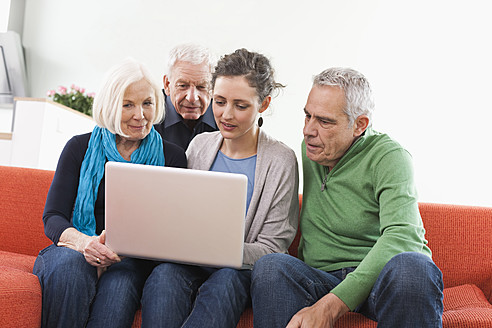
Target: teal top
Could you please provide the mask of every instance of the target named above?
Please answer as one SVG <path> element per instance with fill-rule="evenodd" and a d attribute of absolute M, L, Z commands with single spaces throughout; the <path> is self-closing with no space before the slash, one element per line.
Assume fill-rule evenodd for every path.
<path fill-rule="evenodd" d="M 346 267 L 358 267 L 330 292 L 338 296 L 352 311 L 367 298 L 377 278 L 385 264 L 396 254 L 407 251 L 418 252 L 431 256 L 431 252 L 424 237 L 425 232 L 418 208 L 416 187 L 414 182 L 411 155 L 387 135 L 367 129 L 363 135 L 356 141 L 330 172 L 327 168 L 307 158 L 305 143 L 302 144 L 302 158 L 304 178 L 303 202 L 300 220 L 302 235 L 299 247 L 299 257 L 310 266 L 325 271 L 337 270 Z"/>

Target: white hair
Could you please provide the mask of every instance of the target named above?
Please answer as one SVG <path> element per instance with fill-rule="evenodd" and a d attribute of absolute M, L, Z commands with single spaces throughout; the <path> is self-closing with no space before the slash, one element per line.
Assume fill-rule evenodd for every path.
<path fill-rule="evenodd" d="M 372 123 L 372 114 L 374 110 L 374 103 L 372 91 L 369 83 L 363 74 L 353 69 L 347 68 L 334 67 L 325 70 L 313 78 L 313 86 L 335 86 L 340 88 L 344 91 L 345 101 L 344 113 L 348 116 L 350 124 L 353 124 L 359 115 L 365 115 L 369 117 L 369 127 Z"/>
<path fill-rule="evenodd" d="M 208 67 L 210 72 L 212 72 L 216 62 L 215 58 L 208 48 L 200 45 L 189 43 L 185 43 L 187 44 L 182 44 L 175 47 L 170 51 L 168 61 L 168 76 L 171 76 L 175 64 L 180 61 L 187 62 L 196 65 L 206 63 Z"/>
<path fill-rule="evenodd" d="M 99 126 L 107 129 L 114 134 L 117 134 L 126 137 L 121 128 L 121 123 L 123 100 L 126 89 L 133 83 L 137 82 L 143 79 L 149 83 L 154 90 L 155 100 L 155 110 L 156 110 L 152 124 L 160 123 L 164 118 L 164 98 L 161 89 L 151 76 L 150 72 L 145 65 L 131 58 L 128 58 L 114 66 L 107 72 L 99 90 L 94 97 L 93 110 L 93 118 Z"/>

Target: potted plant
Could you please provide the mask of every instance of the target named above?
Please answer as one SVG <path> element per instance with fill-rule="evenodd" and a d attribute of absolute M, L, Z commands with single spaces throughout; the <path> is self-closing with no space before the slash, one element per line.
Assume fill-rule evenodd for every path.
<path fill-rule="evenodd" d="M 92 116 L 92 107 L 95 93 L 89 93 L 85 94 L 85 89 L 72 84 L 69 92 L 65 86 L 59 86 L 56 91 L 54 90 L 49 90 L 46 95 L 51 98 L 56 102 L 73 109 L 78 111 L 89 116 Z"/>

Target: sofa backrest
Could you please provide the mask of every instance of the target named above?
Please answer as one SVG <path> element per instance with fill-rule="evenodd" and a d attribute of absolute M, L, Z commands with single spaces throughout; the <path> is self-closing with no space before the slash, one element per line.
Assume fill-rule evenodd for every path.
<path fill-rule="evenodd" d="M 426 231 L 426 238 L 433 253 L 433 260 L 443 273 L 444 287 L 451 287 L 469 283 L 477 285 L 484 293 L 488 300 L 492 302 L 492 208 L 484 207 L 425 203 L 420 203 L 419 207 Z"/>
<path fill-rule="evenodd" d="M 0 166 L 0 189 L 1 193 L 0 206 L 0 250 L 13 252 L 30 255 L 37 255 L 39 251 L 50 244 L 52 242 L 45 236 L 42 219 L 42 215 L 47 195 L 54 173 L 53 171 L 5 166 Z"/>
<path fill-rule="evenodd" d="M 488 300 L 492 302 L 492 208 L 482 207 L 425 203 L 419 203 L 419 208 L 426 231 L 426 238 L 433 253 L 433 260 L 443 273 L 443 279 L 445 287 L 451 287 L 466 284 L 475 284 L 483 291 Z M 290 255 L 296 256 L 301 234 L 299 230 L 289 250 Z M 300 195 L 300 203 L 302 203 L 302 195 Z"/>
<path fill-rule="evenodd" d="M 484 293 L 488 300 L 492 302 L 492 208 L 468 206 L 425 203 L 420 203 L 419 207 L 426 231 L 426 238 L 433 253 L 433 258 L 436 264 L 442 270 L 445 287 L 451 287 L 468 283 L 476 284 Z M 0 189 L 2 196 L 0 200 L 0 250 L 20 253 L 30 255 L 36 255 L 43 248 L 52 242 L 45 236 L 42 220 L 42 215 L 46 198 L 54 173 L 53 171 L 5 166 L 0 166 Z M 296 256 L 300 237 L 299 230 L 289 250 L 290 255 Z M 298 199 L 302 204 L 302 194 Z"/>

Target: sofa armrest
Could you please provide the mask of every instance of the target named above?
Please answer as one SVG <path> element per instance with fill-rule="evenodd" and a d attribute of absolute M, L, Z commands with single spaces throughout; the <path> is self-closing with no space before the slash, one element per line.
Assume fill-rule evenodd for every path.
<path fill-rule="evenodd" d="M 0 189 L 2 192 L 2 200 L 0 203 L 0 250 L 19 253 L 29 255 L 37 255 L 40 250 L 52 242 L 45 236 L 42 219 L 42 215 L 47 195 L 54 173 L 53 171 L 5 166 L 0 166 Z"/>

